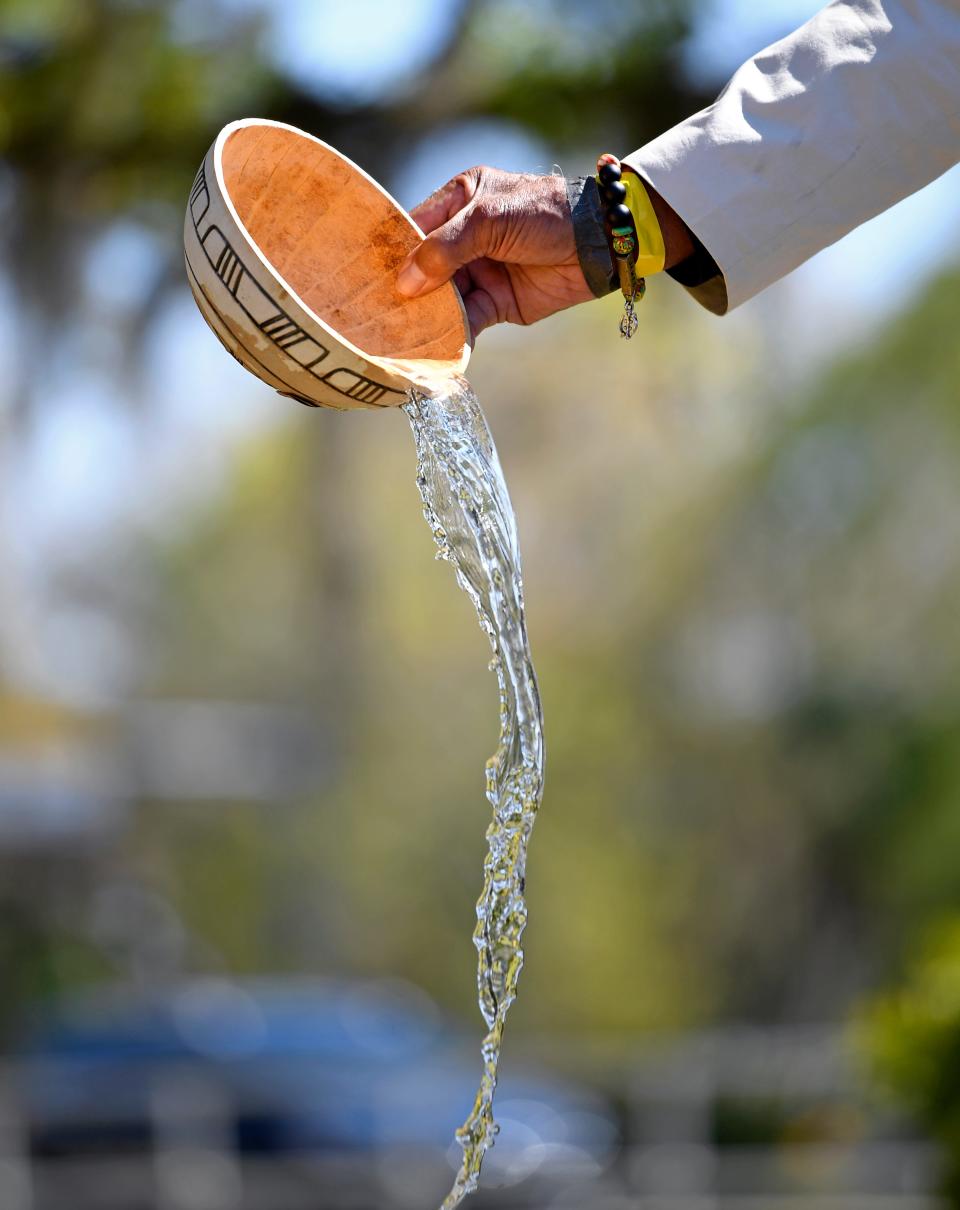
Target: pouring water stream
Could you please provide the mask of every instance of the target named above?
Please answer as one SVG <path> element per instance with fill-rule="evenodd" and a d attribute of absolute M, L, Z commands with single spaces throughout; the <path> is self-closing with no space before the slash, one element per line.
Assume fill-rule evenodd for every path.
<path fill-rule="evenodd" d="M 457 377 L 444 395 L 433 397 L 412 390 L 404 407 L 413 429 L 417 453 L 417 481 L 426 518 L 438 548 L 438 557 L 453 564 L 458 584 L 472 600 L 493 652 L 490 668 L 498 677 L 500 734 L 497 749 L 486 765 L 486 794 L 494 813 L 486 834 L 488 847 L 473 939 L 478 955 L 478 1002 L 488 1031 L 482 1042 L 482 1076 L 472 1111 L 455 1135 L 464 1152 L 458 1175 L 440 1210 L 451 1210 L 476 1189 L 484 1153 L 493 1144 L 498 1129 L 492 1111 L 505 1018 L 515 996 L 523 958 L 521 938 L 528 917 L 524 894 L 527 845 L 542 795 L 544 771 L 543 725 L 539 693 L 527 639 L 516 519 L 491 434 L 475 393 L 465 379 Z"/>

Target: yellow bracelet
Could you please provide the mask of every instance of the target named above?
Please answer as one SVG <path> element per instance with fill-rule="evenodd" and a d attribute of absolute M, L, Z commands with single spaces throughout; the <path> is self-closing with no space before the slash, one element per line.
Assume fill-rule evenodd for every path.
<path fill-rule="evenodd" d="M 638 244 L 636 267 L 637 275 L 645 277 L 662 271 L 665 263 L 665 246 L 659 222 L 643 182 L 637 174 L 631 171 L 624 171 L 621 180 L 626 189 L 626 203 L 634 219 Z"/>

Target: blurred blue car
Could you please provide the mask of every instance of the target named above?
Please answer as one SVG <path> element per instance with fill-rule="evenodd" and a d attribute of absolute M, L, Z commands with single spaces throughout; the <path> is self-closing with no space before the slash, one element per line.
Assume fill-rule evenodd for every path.
<path fill-rule="evenodd" d="M 435 1152 L 452 1168 L 460 1161 L 459 1148 L 450 1140 L 472 1105 L 480 1070 L 479 1032 L 468 1038 L 450 1028 L 424 993 L 401 981 L 371 981 L 259 979 L 241 982 L 205 978 L 148 998 L 104 990 L 77 1000 L 37 1024 L 21 1048 L 21 1092 L 34 1154 L 52 1156 L 115 1152 L 156 1145 L 157 1137 L 213 1138 L 239 1153 L 336 1152 L 340 1153 Z M 514 1183 L 536 1173 L 580 1178 L 600 1172 L 612 1157 L 618 1132 L 608 1107 L 594 1093 L 539 1071 L 517 1071 L 508 1059 L 496 1104 L 501 1133 L 484 1170 L 499 1183 Z"/>

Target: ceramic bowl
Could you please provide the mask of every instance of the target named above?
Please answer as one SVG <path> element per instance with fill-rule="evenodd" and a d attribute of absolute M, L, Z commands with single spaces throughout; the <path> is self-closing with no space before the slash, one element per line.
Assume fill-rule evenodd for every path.
<path fill-rule="evenodd" d="M 424 236 L 413 220 L 376 181 L 335 149 L 297 128 L 268 120 L 244 119 L 224 127 L 207 153 L 191 189 L 184 225 L 185 260 L 191 288 L 202 315 L 227 349 L 252 373 L 282 394 L 309 405 L 346 409 L 400 405 L 411 385 L 432 394 L 465 368 L 469 357 L 468 326 L 461 298 L 452 283 L 421 299 L 405 299 L 395 290 L 396 269 Z"/>

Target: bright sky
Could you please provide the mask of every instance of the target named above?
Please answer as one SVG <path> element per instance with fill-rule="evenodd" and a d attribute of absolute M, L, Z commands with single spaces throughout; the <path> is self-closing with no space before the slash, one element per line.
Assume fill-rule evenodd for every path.
<path fill-rule="evenodd" d="M 450 29 L 454 8 L 448 0 L 365 0 L 360 21 L 355 6 L 339 0 L 274 0 L 266 6 L 272 15 L 271 45 L 279 61 L 307 87 L 322 85 L 324 92 L 368 96 L 417 72 Z M 823 5 L 817 0 L 707 0 L 704 16 L 688 56 L 688 67 L 714 79 L 728 73 L 740 60 L 802 23 Z M 235 8 L 261 9 L 263 0 L 227 0 Z"/>
<path fill-rule="evenodd" d="M 269 47 L 277 60 L 304 88 L 320 90 L 324 95 L 367 99 L 419 72 L 448 33 L 456 12 L 449 0 L 366 0 L 360 5 L 339 0 L 224 0 L 231 9 L 270 13 Z"/>
<path fill-rule="evenodd" d="M 709 0 L 705 13 L 691 41 L 686 58 L 687 68 L 708 78 L 719 79 L 728 76 L 743 60 L 802 24 L 825 5 L 819 0 Z"/>

